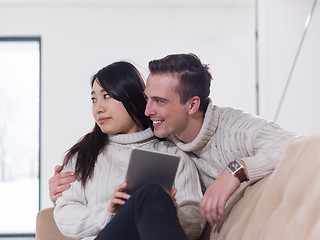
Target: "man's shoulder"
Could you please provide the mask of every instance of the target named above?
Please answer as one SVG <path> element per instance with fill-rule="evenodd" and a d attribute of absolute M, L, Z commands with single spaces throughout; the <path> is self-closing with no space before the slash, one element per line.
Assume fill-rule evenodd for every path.
<path fill-rule="evenodd" d="M 214 108 L 215 110 L 219 115 L 220 120 L 228 120 L 228 121 L 233 119 L 237 120 L 244 119 L 258 119 L 259 117 L 252 113 L 246 112 L 245 110 L 233 108 L 234 107 L 226 107 L 216 106 L 215 104 Z"/>

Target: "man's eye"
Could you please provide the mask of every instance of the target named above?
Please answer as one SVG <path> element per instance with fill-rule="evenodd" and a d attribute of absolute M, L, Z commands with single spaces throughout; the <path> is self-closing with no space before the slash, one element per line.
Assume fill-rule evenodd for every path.
<path fill-rule="evenodd" d="M 91 98 L 91 102 L 94 103 L 96 102 L 96 98 Z"/>

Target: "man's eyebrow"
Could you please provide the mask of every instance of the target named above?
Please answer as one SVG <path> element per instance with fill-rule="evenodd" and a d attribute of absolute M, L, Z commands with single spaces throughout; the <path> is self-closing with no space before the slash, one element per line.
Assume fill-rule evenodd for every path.
<path fill-rule="evenodd" d="M 156 96 L 151 96 L 153 97 L 149 97 L 153 100 L 159 100 L 164 101 L 168 101 L 168 99 L 162 97 Z"/>

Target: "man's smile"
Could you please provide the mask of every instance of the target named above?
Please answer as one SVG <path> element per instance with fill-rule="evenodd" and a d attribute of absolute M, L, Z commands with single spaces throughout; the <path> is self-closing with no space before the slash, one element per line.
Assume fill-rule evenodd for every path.
<path fill-rule="evenodd" d="M 164 120 L 153 120 L 153 124 L 154 126 L 158 126 L 161 125 L 162 122 L 164 122 Z"/>

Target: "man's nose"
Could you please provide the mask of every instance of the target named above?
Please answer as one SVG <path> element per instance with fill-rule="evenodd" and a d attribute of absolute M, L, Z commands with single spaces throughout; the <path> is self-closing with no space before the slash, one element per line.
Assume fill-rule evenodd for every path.
<path fill-rule="evenodd" d="M 155 113 L 155 112 L 153 108 L 152 104 L 149 100 L 146 105 L 145 111 L 145 115 L 148 116 L 149 116 Z"/>

